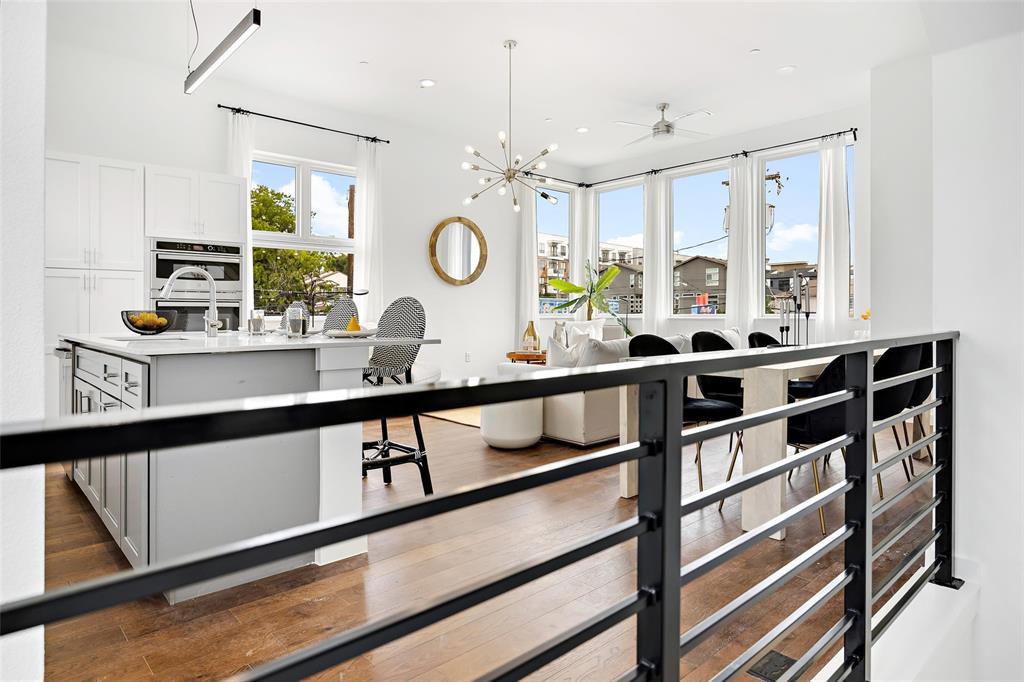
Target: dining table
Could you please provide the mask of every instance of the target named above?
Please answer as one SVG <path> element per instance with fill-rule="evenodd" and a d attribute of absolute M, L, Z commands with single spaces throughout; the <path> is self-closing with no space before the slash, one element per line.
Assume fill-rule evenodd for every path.
<path fill-rule="evenodd" d="M 718 372 L 714 375 L 741 378 L 743 383 L 743 410 L 745 415 L 787 404 L 789 400 L 788 384 L 790 380 L 816 378 L 835 356 L 766 365 L 740 370 Z M 742 472 L 746 474 L 787 458 L 786 420 L 781 419 L 744 430 L 742 448 Z M 775 479 L 764 482 L 741 493 L 741 526 L 744 531 L 753 530 L 784 512 L 786 476 L 781 475 Z M 627 443 L 637 440 L 638 414 L 638 387 L 634 385 L 620 387 L 620 443 Z M 620 464 L 620 496 L 626 498 L 637 496 L 638 491 L 637 466 L 636 460 Z M 785 540 L 785 528 L 770 536 L 778 540 Z M 691 381 L 689 391 L 696 392 L 695 382 Z M 884 350 L 878 348 L 875 352 L 876 359 Z"/>

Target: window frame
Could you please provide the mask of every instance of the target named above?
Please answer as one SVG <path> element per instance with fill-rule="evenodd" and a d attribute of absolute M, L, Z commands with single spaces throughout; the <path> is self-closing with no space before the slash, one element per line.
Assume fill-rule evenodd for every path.
<path fill-rule="evenodd" d="M 725 160 L 716 160 L 693 165 L 677 171 L 666 174 L 669 186 L 669 214 L 671 218 L 669 228 L 670 234 L 675 235 L 675 201 L 674 182 L 678 179 L 721 171 L 729 171 L 729 162 Z M 719 318 L 725 319 L 725 312 L 712 315 L 696 315 L 692 313 L 674 313 L 674 298 L 668 301 L 668 309 L 667 314 L 669 319 L 690 320 L 696 319 Z M 674 260 L 675 248 L 672 252 L 672 262 L 670 266 L 674 270 L 675 264 Z M 727 205 L 731 206 L 731 188 L 728 193 L 729 201 Z M 730 298 L 726 281 L 726 299 Z M 727 249 L 726 261 L 728 266 L 728 247 Z"/>
<path fill-rule="evenodd" d="M 254 151 L 252 161 L 295 167 L 296 234 L 270 232 L 251 229 L 251 247 L 322 251 L 355 254 L 356 246 L 356 239 L 312 236 L 312 230 L 310 186 L 312 172 L 316 171 L 346 176 L 355 179 L 357 174 L 355 167 L 341 164 L 326 162 L 270 152 Z"/>

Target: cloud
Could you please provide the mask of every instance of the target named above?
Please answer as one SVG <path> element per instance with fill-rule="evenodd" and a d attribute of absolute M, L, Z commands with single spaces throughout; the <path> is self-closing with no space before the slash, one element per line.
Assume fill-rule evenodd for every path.
<path fill-rule="evenodd" d="M 767 239 L 767 247 L 769 251 L 778 252 L 785 252 L 801 244 L 811 243 L 817 240 L 818 234 L 818 226 L 809 224 L 799 224 L 788 226 L 782 223 L 776 223 Z"/>
<path fill-rule="evenodd" d="M 600 240 L 604 243 L 614 244 L 627 247 L 642 248 L 644 245 L 644 236 L 642 232 L 638 234 L 626 235 Z"/>
<path fill-rule="evenodd" d="M 311 205 L 315 213 L 312 223 L 313 232 L 317 236 L 340 237 L 347 237 L 348 213 L 348 196 L 338 191 L 323 177 L 312 173 L 310 189 Z"/>

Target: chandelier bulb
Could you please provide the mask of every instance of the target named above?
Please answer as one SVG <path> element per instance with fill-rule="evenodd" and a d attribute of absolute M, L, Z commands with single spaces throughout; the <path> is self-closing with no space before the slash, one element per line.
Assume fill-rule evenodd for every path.
<path fill-rule="evenodd" d="M 465 162 L 465 161 L 461 163 L 461 169 L 464 170 L 470 170 L 471 166 L 472 165 L 468 162 Z"/>
<path fill-rule="evenodd" d="M 478 155 L 478 153 L 475 149 L 475 148 L 470 145 L 466 145 L 465 150 L 465 152 L 469 154 Z"/>
<path fill-rule="evenodd" d="M 516 198 L 513 198 L 513 210 L 517 213 L 521 211 L 521 208 Z"/>
<path fill-rule="evenodd" d="M 547 195 L 548 196 L 545 196 L 546 200 L 553 205 L 557 205 L 558 201 L 559 200 L 555 197 L 551 195 Z"/>
<path fill-rule="evenodd" d="M 544 161 L 539 161 L 539 162 L 535 164 L 534 168 L 537 169 L 542 170 L 546 168 L 548 164 Z"/>
<path fill-rule="evenodd" d="M 462 205 L 467 206 L 472 203 L 473 199 L 472 197 L 467 197 L 463 200 Z"/>
<path fill-rule="evenodd" d="M 503 130 L 498 132 L 498 139 L 500 143 L 504 146 L 505 143 L 507 138 L 506 137 L 506 132 Z"/>
<path fill-rule="evenodd" d="M 545 149 L 548 153 L 557 151 L 558 147 L 558 145 L 554 143 L 550 145 Z"/>
<path fill-rule="evenodd" d="M 501 196 L 505 196 L 507 192 L 507 189 L 505 185 L 503 185 L 498 188 L 497 193 L 497 194 Z"/>
<path fill-rule="evenodd" d="M 518 165 L 522 163 L 523 159 L 522 155 L 517 154 L 514 158 L 514 165 Z"/>

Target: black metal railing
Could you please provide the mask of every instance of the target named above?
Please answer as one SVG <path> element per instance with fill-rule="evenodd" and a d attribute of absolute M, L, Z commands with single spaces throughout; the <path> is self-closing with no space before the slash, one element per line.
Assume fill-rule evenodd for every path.
<path fill-rule="evenodd" d="M 725 680 L 748 670 L 766 651 L 841 593 L 844 613 L 781 678 L 789 681 L 804 675 L 840 640 L 844 659 L 830 679 L 869 679 L 871 647 L 928 582 L 958 588 L 953 565 L 954 519 L 954 388 L 956 331 L 897 338 L 803 347 L 683 355 L 568 370 L 548 370 L 514 378 L 478 379 L 386 388 L 340 390 L 216 402 L 0 427 L 1 469 L 61 461 L 71 449 L 81 458 L 246 438 L 401 415 L 638 384 L 638 440 L 378 511 L 281 530 L 167 562 L 69 586 L 0 606 L 0 635 L 87 613 L 362 536 L 635 460 L 638 471 L 637 516 L 555 551 L 350 630 L 264 665 L 241 679 L 292 679 L 331 667 L 628 540 L 637 539 L 637 586 L 632 594 L 482 677 L 488 680 L 517 680 L 627 618 L 636 617 L 636 660 L 623 680 L 679 680 L 679 658 L 831 551 L 844 546 L 843 570 L 713 678 Z M 682 377 L 845 355 L 846 385 L 844 390 L 681 432 Z M 845 434 L 682 500 L 680 452 L 685 445 L 835 405 L 844 405 Z M 846 454 L 846 478 L 692 562 L 679 566 L 681 518 L 843 448 Z M 845 518 L 842 526 L 684 633 L 680 633 L 680 589 L 772 534 L 842 496 Z M 873 392 L 935 375 L 935 399 L 898 416 L 873 422 Z M 875 433 L 934 408 L 936 431 L 909 444 L 882 462 L 873 464 L 868 444 Z M 935 367 L 874 382 L 872 355 L 875 349 L 934 343 Z M 935 446 L 935 465 L 888 499 L 873 504 L 872 478 L 930 444 Z M 930 515 L 934 515 L 933 531 L 877 586 L 872 585 L 871 564 Z M 877 544 L 872 541 L 872 519 L 932 482 L 936 492 Z M 935 557 L 872 628 L 872 605 L 912 569 L 933 545 Z"/>

